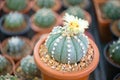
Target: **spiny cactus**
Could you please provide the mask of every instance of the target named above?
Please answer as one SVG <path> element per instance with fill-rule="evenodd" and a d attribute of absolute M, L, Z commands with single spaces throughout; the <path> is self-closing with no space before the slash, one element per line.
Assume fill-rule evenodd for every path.
<path fill-rule="evenodd" d="M 24 9 L 25 7 L 26 9 L 27 4 L 27 0 L 6 0 L 6 4 L 8 8 L 14 11 L 19 11 Z"/>
<path fill-rule="evenodd" d="M 66 0 L 68 4 L 73 5 L 78 5 L 82 2 L 84 1 L 82 0 Z"/>
<path fill-rule="evenodd" d="M 30 55 L 27 56 L 21 60 L 21 61 L 20 65 L 25 74 L 32 76 L 37 75 L 39 73 L 40 75 L 40 73 L 34 61 L 34 60 L 33 56 L 28 56 Z"/>
<path fill-rule="evenodd" d="M 54 13 L 53 14 L 52 10 L 44 8 L 40 10 L 35 14 L 34 19 L 34 21 L 36 25 L 42 27 L 43 28 L 47 28 L 53 25 L 54 24 L 56 19 Z"/>
<path fill-rule="evenodd" d="M 8 40 L 7 47 L 7 48 L 10 54 L 16 54 L 22 50 L 24 46 L 25 43 L 21 38 L 17 37 L 12 37 Z"/>
<path fill-rule="evenodd" d="M 88 48 L 89 41 L 88 40 L 87 36 L 84 35 L 84 32 L 85 28 L 88 28 L 88 22 L 81 19 L 78 19 L 78 18 L 71 15 L 65 14 L 64 21 L 65 21 L 64 23 L 64 27 L 55 27 L 46 41 L 46 43 L 45 44 L 48 50 L 48 54 L 52 57 L 59 62 L 64 63 L 75 63 L 79 62 L 82 57 L 86 55 Z"/>
<path fill-rule="evenodd" d="M 85 17 L 84 12 L 80 7 L 76 6 L 71 6 L 73 7 L 69 7 L 65 12 L 69 14 L 77 17 L 80 18 L 84 19 Z"/>
<path fill-rule="evenodd" d="M 52 8 L 55 4 L 55 0 L 37 0 L 37 5 L 41 8 L 45 7 L 48 8 Z"/>
<path fill-rule="evenodd" d="M 24 22 L 24 18 L 23 15 L 17 12 L 13 12 L 9 13 L 7 16 L 6 14 L 4 25 L 6 26 L 4 27 L 10 28 L 14 28 L 21 27 L 22 26 Z"/>
<path fill-rule="evenodd" d="M 2 75 L 0 76 L 0 80 L 20 80 L 16 77 L 18 76 L 14 76 L 12 75 L 9 74 L 5 75 L 4 76 Z"/>
<path fill-rule="evenodd" d="M 118 40 L 113 42 L 109 47 L 109 50 L 110 56 L 113 60 L 114 61 L 119 64 L 120 64 L 120 39 L 118 39 Z"/>
<path fill-rule="evenodd" d="M 119 19 L 120 17 L 120 0 L 109 0 L 103 5 L 102 9 L 104 14 L 107 18 L 115 20 L 115 19 Z"/>
<path fill-rule="evenodd" d="M 0 68 L 0 72 L 4 71 L 8 65 L 8 61 L 5 57 L 0 55 L 0 65 L 1 63 Z"/>

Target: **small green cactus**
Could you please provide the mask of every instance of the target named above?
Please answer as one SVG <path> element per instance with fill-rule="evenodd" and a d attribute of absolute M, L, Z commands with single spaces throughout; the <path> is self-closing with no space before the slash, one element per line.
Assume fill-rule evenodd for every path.
<path fill-rule="evenodd" d="M 25 43 L 21 38 L 17 37 L 12 37 L 8 40 L 7 47 L 7 48 L 10 54 L 18 54 L 16 53 L 21 52 L 23 48 Z"/>
<path fill-rule="evenodd" d="M 14 76 L 12 75 L 9 74 L 5 75 L 4 76 L 2 75 L 0 76 L 0 80 L 20 80 L 16 77 L 18 76 Z"/>
<path fill-rule="evenodd" d="M 5 70 L 8 65 L 8 61 L 5 57 L 0 55 L 0 65 L 1 63 L 0 68 L 0 73 Z"/>
<path fill-rule="evenodd" d="M 118 22 L 118 29 L 120 32 L 120 19 Z"/>
<path fill-rule="evenodd" d="M 6 0 L 6 6 L 10 9 L 14 11 L 19 11 L 25 9 L 27 5 L 27 0 Z"/>
<path fill-rule="evenodd" d="M 71 6 L 73 7 L 69 7 L 65 12 L 69 14 L 77 17 L 83 19 L 85 18 L 85 16 L 84 12 L 80 7 L 76 6 Z"/>
<path fill-rule="evenodd" d="M 78 18 L 71 15 L 65 14 L 64 21 L 65 21 L 64 26 L 65 27 L 55 27 L 46 41 L 45 45 L 46 45 L 48 52 L 49 55 L 59 62 L 64 63 L 70 63 L 70 64 L 79 62 L 83 56 L 85 56 L 87 52 L 89 43 L 87 36 L 84 35 L 84 29 L 87 28 L 88 28 L 88 22 L 81 19 L 78 19 Z"/>
<path fill-rule="evenodd" d="M 118 19 L 120 18 L 120 0 L 108 0 L 103 6 L 102 8 L 104 15 L 108 18 L 113 20 Z"/>
<path fill-rule="evenodd" d="M 115 41 L 109 46 L 109 50 L 110 56 L 113 60 L 114 61 L 119 64 L 120 64 L 120 39 L 117 40 L 119 41 Z"/>
<path fill-rule="evenodd" d="M 55 0 L 37 0 L 37 5 L 41 8 L 45 7 L 46 8 L 52 8 L 55 4 Z"/>
<path fill-rule="evenodd" d="M 41 9 L 36 13 L 34 17 L 34 21 L 36 25 L 43 28 L 47 28 L 53 25 L 54 24 L 56 19 L 54 13 L 53 14 L 52 10 L 44 8 L 42 9 Z"/>
<path fill-rule="evenodd" d="M 23 15 L 17 12 L 13 12 L 9 13 L 7 16 L 6 14 L 4 25 L 6 26 L 4 27 L 11 28 L 17 28 L 22 26 L 24 22 L 24 18 Z"/>
<path fill-rule="evenodd" d="M 34 61 L 34 60 L 33 56 L 27 55 L 29 56 L 27 56 L 21 60 L 21 61 L 20 65 L 24 73 L 28 75 L 33 76 L 39 74 L 40 74 L 40 73 Z"/>
<path fill-rule="evenodd" d="M 73 5 L 78 5 L 85 0 L 66 0 L 68 4 L 72 5 L 75 6 Z"/>

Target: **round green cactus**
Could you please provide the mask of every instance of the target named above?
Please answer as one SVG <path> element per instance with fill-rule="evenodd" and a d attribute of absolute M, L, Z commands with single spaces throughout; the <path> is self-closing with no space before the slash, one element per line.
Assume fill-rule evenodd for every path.
<path fill-rule="evenodd" d="M 20 53 L 23 48 L 25 43 L 21 38 L 17 37 L 12 37 L 8 40 L 7 47 L 7 48 L 10 54 L 17 54 L 19 51 Z"/>
<path fill-rule="evenodd" d="M 44 8 L 40 10 L 35 14 L 34 19 L 34 21 L 36 25 L 43 28 L 47 28 L 53 25 L 54 24 L 56 19 L 54 13 L 53 14 L 52 10 Z"/>
<path fill-rule="evenodd" d="M 119 64 L 120 64 L 120 38 L 118 41 L 114 41 L 109 47 L 109 50 L 110 56 L 113 60 L 114 61 Z"/>
<path fill-rule="evenodd" d="M 55 4 L 55 0 L 37 0 L 37 5 L 41 8 L 45 7 L 48 8 L 52 8 Z"/>
<path fill-rule="evenodd" d="M 10 9 L 14 11 L 19 11 L 25 9 L 27 5 L 27 0 L 6 0 L 6 6 Z"/>
<path fill-rule="evenodd" d="M 8 61 L 5 57 L 0 55 L 0 65 L 1 63 L 0 68 L 0 72 L 4 71 L 8 65 Z"/>
<path fill-rule="evenodd" d="M 84 1 L 82 0 L 66 0 L 68 4 L 73 5 L 78 5 L 82 2 Z"/>
<path fill-rule="evenodd" d="M 16 77 L 18 76 L 14 76 L 12 75 L 9 74 L 5 75 L 4 76 L 2 75 L 0 76 L 0 80 L 20 80 Z"/>
<path fill-rule="evenodd" d="M 113 20 L 118 19 L 120 18 L 120 1 L 118 0 L 110 0 L 108 1 L 104 4 L 102 8 L 104 15 L 108 18 Z"/>
<path fill-rule="evenodd" d="M 69 7 L 65 12 L 69 14 L 77 17 L 80 18 L 84 19 L 85 17 L 84 11 L 79 7 L 77 6 L 71 6 L 73 7 Z"/>
<path fill-rule="evenodd" d="M 33 56 L 28 56 L 30 55 L 27 56 L 21 60 L 21 61 L 20 65 L 25 74 L 30 75 L 30 76 L 37 75 L 39 73 L 40 75 L 40 73 L 34 61 L 34 60 Z"/>
<path fill-rule="evenodd" d="M 4 25 L 6 26 L 4 27 L 10 28 L 14 28 L 21 27 L 22 26 L 24 22 L 24 18 L 22 14 L 15 12 L 13 13 L 8 13 L 10 14 L 6 15 Z"/>
<path fill-rule="evenodd" d="M 52 57 L 59 62 L 64 63 L 76 63 L 80 61 L 82 57 L 86 55 L 88 48 L 89 42 L 87 36 L 84 35 L 84 29 L 88 27 L 88 22 L 81 19 L 78 19 L 78 18 L 71 15 L 66 14 L 66 16 L 64 18 L 65 24 L 64 22 L 64 27 L 55 27 L 46 41 L 46 43 L 45 44 L 48 50 L 48 54 Z"/>

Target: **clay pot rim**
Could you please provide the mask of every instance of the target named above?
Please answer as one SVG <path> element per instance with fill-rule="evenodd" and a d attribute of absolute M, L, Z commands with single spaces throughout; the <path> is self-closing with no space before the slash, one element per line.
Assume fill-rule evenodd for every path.
<path fill-rule="evenodd" d="M 52 28 L 56 26 L 61 25 L 61 16 L 60 16 L 55 12 L 53 12 L 55 16 L 56 19 L 54 23 L 52 24 L 54 25 L 49 26 L 51 27 L 45 28 L 39 26 L 39 28 L 34 22 L 34 16 L 35 14 L 31 16 L 30 20 L 31 24 L 31 28 L 36 32 L 42 33 L 44 32 L 41 32 L 46 30 L 47 34 L 48 33 L 52 30 Z M 48 31 L 49 32 L 47 32 L 47 31 Z"/>
<path fill-rule="evenodd" d="M 52 10 L 56 12 L 61 9 L 62 5 L 62 4 L 61 0 L 55 0 L 56 2 L 56 6 L 55 4 L 52 8 Z M 38 0 L 33 0 L 32 4 L 33 3 L 32 5 L 35 5 L 31 8 L 35 11 L 38 11 L 40 8 L 41 10 L 41 8 L 37 6 L 36 1 Z"/>
<path fill-rule="evenodd" d="M 3 16 L 2 16 L 0 20 L 0 28 L 1 32 L 2 32 L 7 35 L 14 35 L 12 36 L 17 35 L 21 35 L 27 32 L 28 30 L 29 32 L 30 26 L 29 16 L 24 14 L 23 15 L 24 19 L 26 23 L 26 28 L 21 31 L 17 32 L 10 32 L 4 29 L 3 23 L 2 22 L 4 21 L 5 17 L 7 14 Z"/>
<path fill-rule="evenodd" d="M 41 71 L 42 72 L 47 75 L 51 76 L 55 78 L 60 78 L 64 79 L 62 78 L 67 79 L 75 79 L 80 78 L 84 76 L 87 76 L 96 68 L 99 61 L 99 52 L 97 47 L 95 43 L 90 39 L 89 40 L 93 47 L 94 51 L 94 57 L 92 62 L 88 67 L 81 71 L 75 72 L 69 73 L 71 72 L 62 72 L 54 70 L 50 68 L 46 65 L 45 66 L 44 62 L 41 61 L 39 56 L 38 49 L 39 51 L 39 47 L 43 42 L 46 38 L 45 36 L 43 39 L 39 40 L 34 49 L 34 58 L 36 63 L 38 67 Z"/>
<path fill-rule="evenodd" d="M 1 46 L 1 51 L 2 55 L 8 56 L 12 58 L 14 61 L 18 61 L 22 59 L 24 57 L 28 55 L 32 54 L 33 46 L 33 45 L 29 39 L 25 37 L 19 36 L 19 38 L 23 39 L 27 45 L 30 45 L 28 46 L 32 49 L 29 51 L 30 53 L 24 56 L 16 58 L 16 57 L 11 56 L 4 52 L 2 48 L 4 48 L 4 46 L 5 46 L 7 42 L 11 37 L 9 37 L 6 39 L 2 41 Z"/>
<path fill-rule="evenodd" d="M 32 3 L 31 0 L 28 0 L 28 1 L 26 6 L 28 6 L 24 9 L 17 12 L 23 13 L 27 13 L 32 7 Z M 7 9 L 6 2 L 5 0 L 4 3 L 3 8 L 2 8 L 4 12 L 8 13 L 13 11 L 14 13 L 14 11 L 9 9 L 8 7 Z"/>
<path fill-rule="evenodd" d="M 12 74 L 14 72 L 15 64 L 12 58 L 6 55 L 4 55 L 0 54 L 0 55 L 4 57 L 10 62 L 12 66 L 12 71 L 11 69 L 10 74 Z"/>
<path fill-rule="evenodd" d="M 107 57 L 107 52 L 110 45 L 111 44 L 114 42 L 112 41 L 107 44 L 106 45 L 104 48 L 104 55 L 103 53 L 105 60 L 106 58 L 107 62 L 115 67 L 120 69 L 120 66 L 115 63 L 109 59 L 108 55 Z M 111 57 L 111 59 L 112 59 L 112 58 Z"/>
<path fill-rule="evenodd" d="M 118 37 L 116 38 L 120 37 L 119 33 L 120 35 L 120 32 L 119 32 L 117 27 L 118 25 L 117 24 L 119 20 L 115 21 L 113 21 L 110 26 L 110 29 L 114 36 Z M 117 32 L 116 33 L 113 29 L 113 26 L 115 28 Z M 118 32 L 119 34 L 117 34 Z"/>
<path fill-rule="evenodd" d="M 90 26 L 91 22 L 92 24 L 92 19 L 90 14 L 85 10 L 81 9 L 83 10 L 85 14 L 84 13 L 85 17 L 85 20 L 87 20 Z M 64 15 L 65 15 L 65 11 L 61 13 L 62 18 Z"/>

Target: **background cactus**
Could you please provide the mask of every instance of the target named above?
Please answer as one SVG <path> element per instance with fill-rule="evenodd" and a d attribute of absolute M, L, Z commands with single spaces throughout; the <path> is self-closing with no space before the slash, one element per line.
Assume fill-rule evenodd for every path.
<path fill-rule="evenodd" d="M 9 74 L 5 75 L 4 76 L 2 75 L 0 76 L 0 80 L 20 80 L 16 77 L 18 76 L 14 76 L 12 75 Z"/>
<path fill-rule="evenodd" d="M 24 47 L 25 42 L 20 38 L 18 37 L 13 37 L 8 40 L 7 48 L 10 54 L 18 54 L 16 53 L 21 52 Z"/>
<path fill-rule="evenodd" d="M 113 60 L 114 61 L 119 64 L 120 64 L 120 38 L 119 40 L 114 42 L 109 46 L 109 50 L 110 56 Z"/>
<path fill-rule="evenodd" d="M 35 14 L 34 19 L 34 21 L 36 25 L 42 27 L 43 28 L 47 28 L 53 25 L 54 24 L 56 19 L 54 13 L 53 14 L 52 10 L 44 8 L 40 10 Z"/>
<path fill-rule="evenodd" d="M 21 61 L 20 65 L 24 73 L 28 75 L 33 76 L 39 74 L 40 74 L 40 73 L 34 61 L 34 60 L 33 56 L 27 55 L 29 56 L 27 56 L 21 60 Z"/>
<path fill-rule="evenodd" d="M 104 14 L 107 18 L 115 20 L 115 19 L 119 19 L 120 17 L 120 0 L 109 0 L 103 5 L 102 9 Z"/>
<path fill-rule="evenodd" d="M 24 9 L 25 7 L 26 9 L 27 4 L 27 0 L 6 0 L 6 6 L 10 9 L 14 11 L 19 11 Z"/>
<path fill-rule="evenodd" d="M 6 26 L 4 27 L 10 28 L 14 28 L 21 27 L 22 26 L 24 22 L 24 18 L 23 15 L 17 12 L 11 13 L 13 12 L 9 13 L 10 14 L 6 15 L 4 25 Z"/>
<path fill-rule="evenodd" d="M 37 2 L 36 2 L 39 7 L 42 8 L 44 7 L 49 8 L 53 7 L 55 4 L 55 0 L 37 0 Z"/>
<path fill-rule="evenodd" d="M 0 68 L 0 73 L 4 71 L 8 65 L 8 61 L 5 57 L 0 55 L 0 65 L 1 63 Z M 1 80 L 1 79 L 0 78 L 0 80 Z"/>
<path fill-rule="evenodd" d="M 68 4 L 73 5 L 78 5 L 85 0 L 66 0 Z"/>
<path fill-rule="evenodd" d="M 79 18 L 80 18 L 84 19 L 85 17 L 84 11 L 78 6 L 71 6 L 73 7 L 69 7 L 65 12 L 71 15 L 76 16 Z"/>

